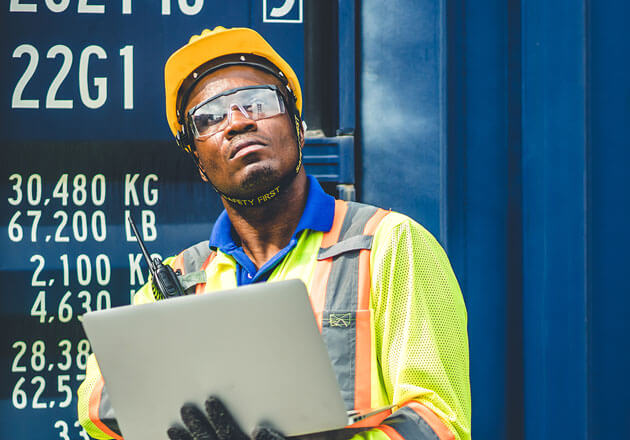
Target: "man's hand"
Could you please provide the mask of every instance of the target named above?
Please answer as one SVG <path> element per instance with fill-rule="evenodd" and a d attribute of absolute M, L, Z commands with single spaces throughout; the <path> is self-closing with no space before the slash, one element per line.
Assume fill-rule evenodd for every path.
<path fill-rule="evenodd" d="M 181 417 L 186 428 L 179 426 L 174 426 L 168 429 L 167 434 L 171 440 L 249 440 L 250 437 L 243 432 L 227 409 L 219 399 L 212 396 L 206 400 L 205 404 L 206 416 L 195 405 L 189 404 L 185 404 L 181 409 Z M 266 426 L 259 426 L 253 432 L 251 438 L 256 440 L 285 440 L 285 437 L 276 431 Z"/>

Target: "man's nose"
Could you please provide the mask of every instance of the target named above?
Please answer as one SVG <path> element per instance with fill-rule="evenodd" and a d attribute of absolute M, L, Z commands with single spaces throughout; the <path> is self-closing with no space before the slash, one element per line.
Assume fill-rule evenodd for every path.
<path fill-rule="evenodd" d="M 257 129 L 257 125 L 256 121 L 250 118 L 250 117 L 244 109 L 237 105 L 233 105 L 229 112 L 228 125 L 224 128 L 225 137 L 229 139 L 237 135 L 245 132 L 254 131 Z"/>

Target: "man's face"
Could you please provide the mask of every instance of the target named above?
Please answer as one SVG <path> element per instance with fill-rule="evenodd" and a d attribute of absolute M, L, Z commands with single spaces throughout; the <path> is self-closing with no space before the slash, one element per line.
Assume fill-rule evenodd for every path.
<path fill-rule="evenodd" d="M 204 140 L 195 140 L 196 153 L 203 168 L 214 186 L 220 191 L 228 195 L 240 198 L 252 197 L 271 187 L 287 174 L 294 172 L 294 167 L 298 159 L 295 128 L 287 113 L 255 121 L 247 118 L 239 111 L 234 108 L 230 121 L 222 130 Z M 194 87 L 186 106 L 186 112 L 196 105 L 225 91 L 240 87 L 269 84 L 280 85 L 272 75 L 248 66 L 234 66 L 221 69 L 205 77 Z"/>

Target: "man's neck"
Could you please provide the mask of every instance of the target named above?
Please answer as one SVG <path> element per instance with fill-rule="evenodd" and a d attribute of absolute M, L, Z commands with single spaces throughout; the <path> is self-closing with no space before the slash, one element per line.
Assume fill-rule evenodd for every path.
<path fill-rule="evenodd" d="M 256 207 L 237 207 L 223 200 L 223 202 L 233 227 L 240 241 L 244 251 L 258 268 L 271 259 L 274 255 L 288 244 L 299 222 L 305 207 L 308 191 L 308 181 L 303 168 L 289 186 L 276 197 L 264 205 Z"/>

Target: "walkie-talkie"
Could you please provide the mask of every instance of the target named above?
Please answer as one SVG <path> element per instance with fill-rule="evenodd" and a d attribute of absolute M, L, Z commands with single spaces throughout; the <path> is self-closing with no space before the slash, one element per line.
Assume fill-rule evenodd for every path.
<path fill-rule="evenodd" d="M 129 213 L 128 220 L 148 265 L 152 278 L 152 289 L 154 296 L 157 300 L 166 299 L 178 296 L 182 296 L 186 294 L 180 283 L 176 273 L 170 266 L 164 265 L 160 259 L 156 257 L 152 259 L 149 254 L 139 234 L 131 215 Z"/>

